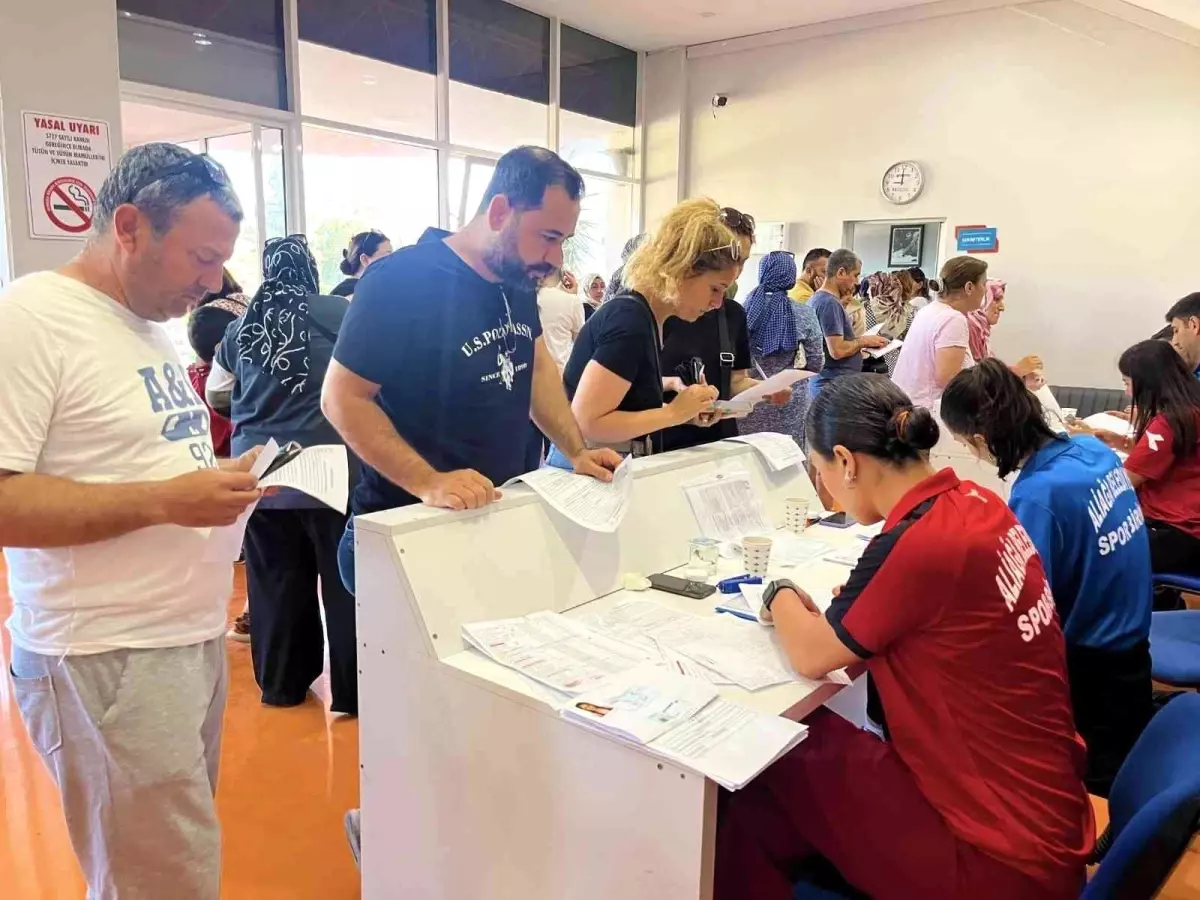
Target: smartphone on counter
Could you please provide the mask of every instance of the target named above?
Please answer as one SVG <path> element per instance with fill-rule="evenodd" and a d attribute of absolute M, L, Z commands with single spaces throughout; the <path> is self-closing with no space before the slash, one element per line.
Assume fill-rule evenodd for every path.
<path fill-rule="evenodd" d="M 836 528 L 847 528 L 855 524 L 855 520 L 845 512 L 838 512 L 825 517 L 819 520 L 818 524 Z"/>
<path fill-rule="evenodd" d="M 298 442 L 292 441 L 283 446 L 275 458 L 261 477 L 266 478 L 291 462 L 303 452 L 303 448 Z"/>
<path fill-rule="evenodd" d="M 703 599 L 710 596 L 716 592 L 716 588 L 704 582 L 699 582 L 663 574 L 653 574 L 649 579 L 652 588 L 658 590 L 695 599 Z"/>

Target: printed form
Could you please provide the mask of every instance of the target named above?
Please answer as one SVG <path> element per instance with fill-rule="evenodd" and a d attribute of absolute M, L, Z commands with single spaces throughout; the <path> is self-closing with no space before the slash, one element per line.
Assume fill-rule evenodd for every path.
<path fill-rule="evenodd" d="M 512 481 L 524 481 L 551 507 L 581 527 L 603 533 L 613 533 L 618 529 L 626 514 L 633 487 L 632 456 L 626 458 L 614 472 L 612 481 L 608 483 L 548 466 L 520 476 Z"/>
<path fill-rule="evenodd" d="M 736 395 L 730 401 L 734 403 L 747 403 L 756 404 L 769 396 L 793 385 L 797 382 L 813 377 L 815 373 L 803 370 L 791 369 L 785 369 Z"/>
<path fill-rule="evenodd" d="M 736 469 L 688 482 L 682 486 L 704 536 L 724 541 L 738 541 L 748 535 L 771 535 L 774 529 L 767 520 L 764 509 L 747 472 Z"/>
<path fill-rule="evenodd" d="M 232 564 L 240 556 L 247 523 L 257 505 L 256 501 L 246 508 L 232 525 L 212 528 L 206 545 L 203 560 L 207 562 L 227 562 Z M 280 448 L 275 439 L 270 439 L 263 448 L 250 471 L 256 478 L 260 478 L 278 455 Z"/>
<path fill-rule="evenodd" d="M 805 455 L 793 437 L 785 434 L 765 432 L 741 435 L 729 438 L 728 440 L 753 446 L 760 454 L 774 473 L 802 463 L 805 459 Z"/>
<path fill-rule="evenodd" d="M 279 487 L 295 489 L 340 512 L 347 512 L 349 493 L 349 468 L 346 448 L 341 445 L 318 445 L 306 448 L 294 459 L 276 472 L 261 480 L 260 487 Z"/>

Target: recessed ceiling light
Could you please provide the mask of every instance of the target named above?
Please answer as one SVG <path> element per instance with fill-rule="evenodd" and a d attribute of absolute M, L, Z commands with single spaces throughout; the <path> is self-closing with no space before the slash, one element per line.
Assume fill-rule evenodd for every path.
<path fill-rule="evenodd" d="M 194 44 L 202 47 L 211 46 L 213 42 L 210 40 L 203 38 L 198 38 L 194 40 Z"/>
<path fill-rule="evenodd" d="M 711 11 L 704 11 L 698 14 L 702 18 L 711 18 L 715 17 L 718 13 Z"/>
<path fill-rule="evenodd" d="M 370 75 L 366 75 L 362 77 L 362 84 L 369 86 L 374 86 L 378 83 L 376 77 Z"/>

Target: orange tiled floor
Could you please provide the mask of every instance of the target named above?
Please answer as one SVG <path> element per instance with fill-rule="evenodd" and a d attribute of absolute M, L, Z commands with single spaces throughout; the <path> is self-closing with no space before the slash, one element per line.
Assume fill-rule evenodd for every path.
<path fill-rule="evenodd" d="M 230 642 L 231 692 L 226 718 L 218 806 L 224 830 L 223 900 L 353 900 L 360 897 L 358 877 L 342 832 L 344 810 L 358 804 L 358 722 L 326 714 L 327 690 L 322 682 L 315 688 L 322 697 L 290 711 L 262 708 L 250 665 L 249 646 Z M 6 677 L 0 679 L 0 897 L 24 900 L 77 900 L 84 897 L 84 885 L 71 851 L 54 784 L 28 741 Z M 239 567 L 230 615 L 241 611 L 245 586 Z M 8 616 L 9 602 L 0 565 L 0 619 Z M 6 629 L 0 642 L 0 659 L 7 670 L 9 641 Z"/>

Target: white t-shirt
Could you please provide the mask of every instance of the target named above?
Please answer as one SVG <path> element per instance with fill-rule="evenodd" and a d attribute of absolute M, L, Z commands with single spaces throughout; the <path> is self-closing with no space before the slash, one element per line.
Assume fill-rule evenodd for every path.
<path fill-rule="evenodd" d="M 206 409 L 193 389 L 164 328 L 142 319 L 103 294 L 59 273 L 45 272 L 20 278 L 0 295 L 0 470 L 48 475 L 93 484 L 163 480 L 215 464 Z M 232 585 L 231 565 L 203 561 L 209 530 L 160 525 L 89 545 L 49 549 L 5 548 L 13 610 L 8 624 L 14 643 L 30 651 L 50 655 L 84 655 L 117 649 L 186 646 L 215 638 L 225 632 L 225 609 Z"/>
<path fill-rule="evenodd" d="M 557 287 L 541 289 L 538 293 L 539 316 L 546 345 L 555 361 L 561 375 L 570 357 L 575 339 L 583 327 L 584 317 L 582 302 L 579 296 Z"/>
<path fill-rule="evenodd" d="M 937 409 L 944 387 L 938 385 L 936 378 L 936 356 L 939 349 L 960 347 L 964 349 L 963 369 L 971 368 L 973 362 L 969 349 L 969 329 L 966 316 L 943 302 L 934 301 L 917 313 L 907 334 L 893 373 L 893 381 L 906 392 L 914 404 L 933 410 Z"/>

